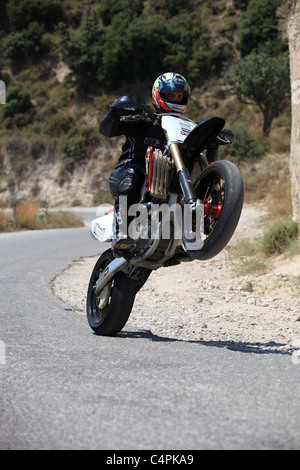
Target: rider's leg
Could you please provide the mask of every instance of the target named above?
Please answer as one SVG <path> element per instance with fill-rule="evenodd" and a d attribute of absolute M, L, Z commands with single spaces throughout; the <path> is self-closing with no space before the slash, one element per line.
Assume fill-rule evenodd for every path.
<path fill-rule="evenodd" d="M 137 164 L 133 164 L 124 166 L 115 169 L 109 179 L 110 189 L 115 201 L 116 227 L 116 238 L 113 244 L 115 248 L 124 249 L 129 249 L 133 246 L 134 242 L 128 235 L 127 229 L 131 220 L 128 216 L 128 211 L 130 206 L 138 202 L 140 198 L 141 189 L 144 182 L 145 175 L 143 167 Z"/>

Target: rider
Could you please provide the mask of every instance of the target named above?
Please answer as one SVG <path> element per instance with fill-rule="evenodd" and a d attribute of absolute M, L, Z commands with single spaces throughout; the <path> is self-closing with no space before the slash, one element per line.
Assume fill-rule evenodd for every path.
<path fill-rule="evenodd" d="M 131 112 L 121 109 L 120 105 L 126 108 L 126 101 L 131 99 L 125 96 L 121 96 L 110 105 L 109 111 L 102 120 L 99 127 L 99 131 L 107 137 L 125 135 L 126 139 L 122 149 L 122 153 L 116 166 L 109 179 L 110 190 L 115 201 L 115 209 L 119 228 L 122 224 L 122 216 L 127 216 L 122 208 L 119 204 L 119 196 L 127 196 L 127 208 L 139 201 L 140 193 L 145 177 L 145 154 L 151 140 L 155 142 L 155 146 L 159 148 L 165 141 L 165 136 L 163 131 L 160 126 L 155 126 L 151 123 L 146 121 L 129 122 L 119 118 Z M 191 92 L 190 87 L 186 79 L 181 74 L 171 72 L 160 75 L 155 81 L 152 90 L 152 101 L 157 113 L 173 112 L 181 114 L 185 112 Z M 121 249 L 130 249 L 132 242 L 128 235 L 117 229 L 117 238 L 114 242 L 114 247 Z"/>
<path fill-rule="evenodd" d="M 130 113 L 126 108 L 126 102 L 130 103 L 130 99 L 126 96 L 121 96 L 112 103 L 108 112 L 102 120 L 98 131 L 107 137 L 125 135 L 126 139 L 117 165 L 110 176 L 109 181 L 110 190 L 114 199 L 117 224 L 116 231 L 116 239 L 113 243 L 114 248 L 125 250 L 132 246 L 132 241 L 127 234 L 127 225 L 123 231 L 122 217 L 127 219 L 126 209 L 119 205 L 119 196 L 127 196 L 127 208 L 138 202 L 145 177 L 145 154 L 150 142 L 155 142 L 154 146 L 158 148 L 163 147 L 165 136 L 162 128 L 146 120 L 134 121 L 127 121 L 120 117 Z M 191 92 L 190 87 L 186 79 L 178 73 L 169 72 L 161 75 L 155 80 L 152 89 L 152 102 L 157 113 L 174 113 L 183 114 L 186 110 Z M 216 151 L 212 148 L 210 161 L 216 160 Z"/>

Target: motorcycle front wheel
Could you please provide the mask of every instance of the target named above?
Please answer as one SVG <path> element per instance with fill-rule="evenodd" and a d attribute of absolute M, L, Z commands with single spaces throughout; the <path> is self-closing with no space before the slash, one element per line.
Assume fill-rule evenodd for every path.
<path fill-rule="evenodd" d="M 244 195 L 244 190 L 242 177 L 239 170 L 232 162 L 220 160 L 209 165 L 200 175 L 194 184 L 196 192 L 197 198 L 201 200 L 204 206 L 204 231 L 202 248 L 198 250 L 187 250 L 187 253 L 193 258 L 199 260 L 206 260 L 212 258 L 222 251 L 232 237 L 238 223 L 242 210 Z"/>
<path fill-rule="evenodd" d="M 103 253 L 97 261 L 90 278 L 87 294 L 86 308 L 88 323 L 97 335 L 108 336 L 115 336 L 125 325 L 131 313 L 137 290 L 135 281 L 129 278 L 121 271 L 115 274 L 113 278 L 108 282 L 98 294 L 95 294 L 95 286 L 99 277 L 111 261 L 115 259 L 110 249 Z"/>

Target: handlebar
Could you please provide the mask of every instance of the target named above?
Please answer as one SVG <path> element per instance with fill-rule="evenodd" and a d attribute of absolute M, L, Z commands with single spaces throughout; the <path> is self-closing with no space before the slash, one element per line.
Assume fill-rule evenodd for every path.
<path fill-rule="evenodd" d="M 138 116 L 141 118 L 145 117 L 145 115 L 153 120 L 159 119 L 159 115 L 148 106 L 145 104 L 141 104 L 127 96 L 121 96 L 112 103 L 109 108 L 117 111 L 120 116 L 124 117 L 124 120 L 128 118 L 128 120 L 134 120 L 134 117 L 138 118 Z"/>

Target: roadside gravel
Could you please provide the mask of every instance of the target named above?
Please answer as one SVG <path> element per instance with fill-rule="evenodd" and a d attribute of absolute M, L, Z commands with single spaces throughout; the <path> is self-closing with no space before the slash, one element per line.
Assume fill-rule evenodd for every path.
<path fill-rule="evenodd" d="M 271 260 L 271 265 L 265 274 L 255 274 L 237 275 L 237 268 L 243 261 L 243 257 L 233 260 L 229 250 L 226 249 L 212 260 L 201 262 L 194 261 L 176 266 L 153 271 L 148 281 L 137 295 L 131 315 L 124 329 L 134 330 L 138 334 L 143 329 L 154 335 L 168 339 L 187 341 L 199 341 L 215 345 L 265 352 L 289 352 L 297 350 L 300 346 L 300 256 L 292 258 L 281 255 Z M 53 292 L 67 304 L 65 308 L 79 314 L 85 314 L 86 292 L 90 274 L 98 257 L 92 257 L 77 260 L 55 279 L 52 284 Z M 234 244 L 241 238 L 251 238 L 261 234 L 260 221 L 265 215 L 259 207 L 245 206 L 239 225 L 230 245 Z"/>

